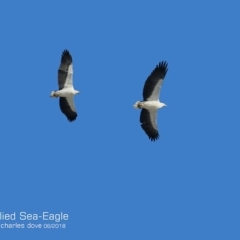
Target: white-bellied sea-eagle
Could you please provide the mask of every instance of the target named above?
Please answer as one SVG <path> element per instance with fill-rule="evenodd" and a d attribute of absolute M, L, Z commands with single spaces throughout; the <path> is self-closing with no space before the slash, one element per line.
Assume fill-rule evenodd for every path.
<path fill-rule="evenodd" d="M 142 109 L 140 115 L 140 121 L 142 129 L 143 129 L 148 136 L 151 141 L 155 141 L 160 138 L 159 137 L 159 133 L 157 123 L 157 117 L 158 109 L 159 109 L 168 105 L 159 101 L 160 95 L 160 90 L 162 86 L 163 82 L 168 70 L 168 63 L 165 61 L 163 61 L 159 63 L 148 77 L 145 83 L 143 90 L 143 101 L 138 101 L 134 104 L 134 108 L 138 109 Z"/>
<path fill-rule="evenodd" d="M 77 112 L 74 103 L 74 95 L 81 93 L 73 88 L 73 68 L 72 57 L 69 51 L 67 50 L 63 50 L 61 58 L 61 62 L 58 71 L 58 84 L 59 90 L 53 91 L 51 93 L 50 97 L 53 97 L 58 98 L 59 96 L 59 104 L 61 112 L 67 117 L 68 121 L 72 122 L 72 121 L 76 120 L 77 116 Z"/>

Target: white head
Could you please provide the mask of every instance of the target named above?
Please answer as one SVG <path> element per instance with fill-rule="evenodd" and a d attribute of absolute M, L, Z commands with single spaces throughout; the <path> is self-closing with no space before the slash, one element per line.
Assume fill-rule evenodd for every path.
<path fill-rule="evenodd" d="M 166 107 L 168 106 L 164 103 L 160 103 L 163 105 L 160 107 Z"/>
<path fill-rule="evenodd" d="M 75 90 L 74 94 L 80 94 L 80 91 Z"/>

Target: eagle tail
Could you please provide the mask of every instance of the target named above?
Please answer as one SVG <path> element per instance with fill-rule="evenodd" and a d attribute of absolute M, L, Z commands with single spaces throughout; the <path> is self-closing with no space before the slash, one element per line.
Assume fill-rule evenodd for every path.
<path fill-rule="evenodd" d="M 52 91 L 50 95 L 50 97 L 55 97 L 55 91 Z"/>

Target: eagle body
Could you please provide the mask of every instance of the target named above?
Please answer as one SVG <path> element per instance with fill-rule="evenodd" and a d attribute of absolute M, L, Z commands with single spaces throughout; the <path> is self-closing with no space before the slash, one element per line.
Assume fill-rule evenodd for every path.
<path fill-rule="evenodd" d="M 164 61 L 161 61 L 155 68 L 149 76 L 145 82 L 143 90 L 143 101 L 137 101 L 133 106 L 137 109 L 141 109 L 140 118 L 141 127 L 148 136 L 151 141 L 155 141 L 159 139 L 159 134 L 157 122 L 157 117 L 158 109 L 159 109 L 168 105 L 159 101 L 161 87 L 162 87 L 163 82 L 168 70 L 168 63 Z"/>
<path fill-rule="evenodd" d="M 58 82 L 59 90 L 53 91 L 51 92 L 50 97 L 53 97 L 58 98 L 59 96 L 59 104 L 61 112 L 66 116 L 69 122 L 71 122 L 75 121 L 78 115 L 74 104 L 74 97 L 75 95 L 80 93 L 80 92 L 74 89 L 73 82 L 73 68 L 72 57 L 69 51 L 67 50 L 63 50 L 61 58 L 61 62 L 58 71 Z"/>

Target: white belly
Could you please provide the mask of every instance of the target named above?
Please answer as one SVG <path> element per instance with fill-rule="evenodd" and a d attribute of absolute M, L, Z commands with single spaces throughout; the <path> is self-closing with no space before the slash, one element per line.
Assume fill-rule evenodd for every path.
<path fill-rule="evenodd" d="M 58 96 L 61 97 L 65 97 L 74 95 L 74 92 L 70 89 L 64 89 L 57 91 Z"/>
<path fill-rule="evenodd" d="M 162 104 L 158 101 L 146 101 L 145 103 L 144 101 L 144 106 L 143 107 L 147 109 L 157 109 L 162 107 Z"/>

